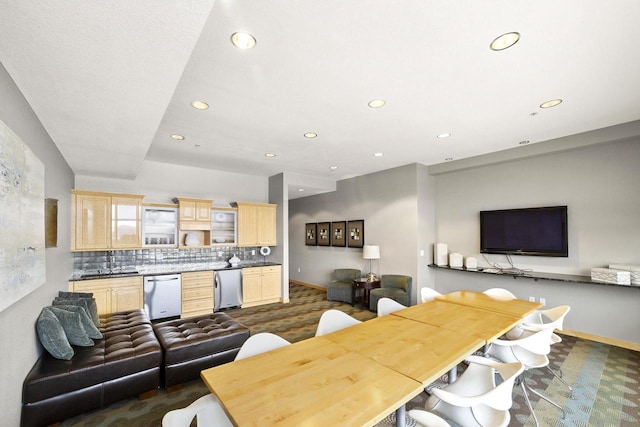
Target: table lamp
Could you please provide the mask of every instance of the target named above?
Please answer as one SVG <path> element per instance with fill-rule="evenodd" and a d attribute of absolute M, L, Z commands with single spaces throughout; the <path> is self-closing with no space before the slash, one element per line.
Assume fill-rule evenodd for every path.
<path fill-rule="evenodd" d="M 372 266 L 371 264 L 373 259 L 380 259 L 380 253 L 379 246 L 375 245 L 363 245 L 363 259 L 369 259 L 370 265 L 370 272 L 366 276 L 366 280 L 370 282 L 378 280 L 376 274 L 372 272 Z"/>

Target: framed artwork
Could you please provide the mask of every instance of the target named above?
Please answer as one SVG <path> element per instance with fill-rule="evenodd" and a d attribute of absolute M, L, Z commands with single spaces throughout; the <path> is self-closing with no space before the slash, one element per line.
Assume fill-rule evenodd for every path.
<path fill-rule="evenodd" d="M 339 221 L 337 222 L 332 222 L 331 227 L 331 245 L 338 247 L 346 247 L 346 221 Z"/>
<path fill-rule="evenodd" d="M 331 222 L 323 222 L 321 223 L 317 223 L 317 246 L 330 246 L 331 226 Z"/>
<path fill-rule="evenodd" d="M 317 224 L 315 223 L 307 223 L 305 226 L 305 244 L 308 245 L 316 246 L 317 244 Z"/>
<path fill-rule="evenodd" d="M 362 248 L 364 244 L 364 220 L 354 220 L 348 222 L 347 233 L 348 246 L 356 248 Z"/>

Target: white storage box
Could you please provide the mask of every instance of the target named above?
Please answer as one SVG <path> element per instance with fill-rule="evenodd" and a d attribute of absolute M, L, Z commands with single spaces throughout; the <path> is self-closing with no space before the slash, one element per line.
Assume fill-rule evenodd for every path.
<path fill-rule="evenodd" d="M 606 268 L 591 268 L 591 280 L 597 282 L 616 284 L 623 285 L 631 285 L 630 272 L 621 270 Z"/>
<path fill-rule="evenodd" d="M 453 268 L 462 268 L 463 266 L 463 258 L 462 254 L 458 253 L 450 253 L 449 256 L 449 266 Z"/>
<path fill-rule="evenodd" d="M 631 280 L 631 284 L 636 286 L 640 286 L 640 266 L 636 265 L 623 265 L 613 264 L 608 266 L 611 269 L 621 270 L 630 272 Z"/>

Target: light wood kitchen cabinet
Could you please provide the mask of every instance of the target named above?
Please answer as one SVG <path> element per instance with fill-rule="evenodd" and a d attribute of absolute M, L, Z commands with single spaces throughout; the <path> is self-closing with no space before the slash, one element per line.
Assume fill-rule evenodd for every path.
<path fill-rule="evenodd" d="M 205 314 L 212 314 L 214 307 L 214 271 L 199 271 L 197 272 L 186 272 L 181 274 L 182 297 L 181 310 L 181 318 L 187 318 Z"/>
<path fill-rule="evenodd" d="M 210 247 L 211 237 L 211 205 L 214 200 L 206 199 L 198 199 L 178 197 L 173 200 L 178 203 L 179 219 L 179 247 Z M 196 235 L 201 243 L 195 245 L 191 244 L 187 245 L 186 238 L 188 234 Z"/>
<path fill-rule="evenodd" d="M 69 290 L 73 292 L 91 292 L 96 301 L 99 314 L 106 314 L 123 311 L 139 309 L 143 309 L 143 280 L 142 276 L 74 281 L 69 281 Z"/>
<path fill-rule="evenodd" d="M 106 193 L 72 190 L 72 228 L 71 251 L 126 249 L 135 249 L 141 247 L 141 209 L 143 196 L 139 195 Z"/>
<path fill-rule="evenodd" d="M 253 306 L 278 302 L 281 300 L 281 266 L 277 265 L 275 266 L 268 266 L 243 268 L 242 272 L 243 308 Z"/>
<path fill-rule="evenodd" d="M 241 202 L 235 202 L 234 205 L 238 210 L 238 246 L 242 247 L 253 246 L 276 246 L 276 211 L 277 205 L 273 204 L 268 204 Z"/>

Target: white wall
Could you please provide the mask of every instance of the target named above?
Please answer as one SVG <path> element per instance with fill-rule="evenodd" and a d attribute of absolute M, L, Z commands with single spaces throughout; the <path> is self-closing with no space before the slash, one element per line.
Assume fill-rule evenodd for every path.
<path fill-rule="evenodd" d="M 145 195 L 144 202 L 167 203 L 173 203 L 172 199 L 176 197 L 188 197 L 212 199 L 215 206 L 229 206 L 230 202 L 241 201 L 263 203 L 268 203 L 268 178 L 238 173 L 225 172 L 186 166 L 168 164 L 145 160 L 138 175 L 135 180 L 115 179 L 77 175 L 75 181 L 75 189 L 85 190 L 137 194 Z"/>
<path fill-rule="evenodd" d="M 289 218 L 290 278 L 323 286 L 330 281 L 333 270 L 337 268 L 359 268 L 365 275 L 369 270 L 369 261 L 362 259 L 362 249 L 318 246 L 306 246 L 304 233 L 305 223 L 343 221 L 365 219 L 365 244 L 380 245 L 381 259 L 373 262 L 373 271 L 378 274 L 405 274 L 413 277 L 413 298 L 415 302 L 416 287 L 423 283 L 418 264 L 428 264 L 428 247 L 423 247 L 425 238 L 419 238 L 417 231 L 423 219 L 419 217 L 419 210 L 425 210 L 423 203 L 418 203 L 418 171 L 422 169 L 426 181 L 430 180 L 420 165 L 414 164 L 337 182 L 336 192 L 301 198 L 289 201 Z M 429 186 L 423 183 L 423 201 L 431 199 Z M 425 249 L 425 256 L 419 261 L 419 248 Z"/>
<path fill-rule="evenodd" d="M 448 243 L 448 250 L 478 257 L 480 265 L 487 265 L 479 253 L 479 210 L 558 205 L 568 205 L 569 258 L 513 256 L 514 266 L 535 271 L 589 276 L 591 267 L 607 266 L 610 262 L 640 265 L 640 200 L 638 189 L 640 182 L 640 137 L 546 155 L 435 175 L 436 201 L 436 241 Z M 525 279 L 474 273 L 434 270 L 436 289 L 442 293 L 462 289 L 483 290 L 493 286 L 510 288 L 519 298 L 544 297 L 548 307 L 563 304 L 573 306 L 565 322 L 566 328 L 632 343 L 640 343 L 640 312 L 637 308 L 640 288 Z M 505 256 L 487 255 L 489 260 L 506 266 Z"/>
<path fill-rule="evenodd" d="M 73 173 L 57 149 L 4 67 L 0 64 L 0 119 L 12 129 L 43 163 L 45 168 L 45 198 L 58 199 L 58 231 L 57 248 L 46 248 L 46 283 L 35 290 L 0 313 L 0 377 L 2 385 L 0 389 L 0 412 L 2 416 L 2 425 L 17 426 L 20 421 L 22 382 L 42 351 L 35 330 L 35 322 L 43 306 L 49 305 L 59 290 L 67 290 L 67 281 L 72 272 L 72 257 L 70 251 L 70 190 L 73 185 Z M 3 210 L 13 208 L 10 206 L 0 206 L 0 216 Z"/>

